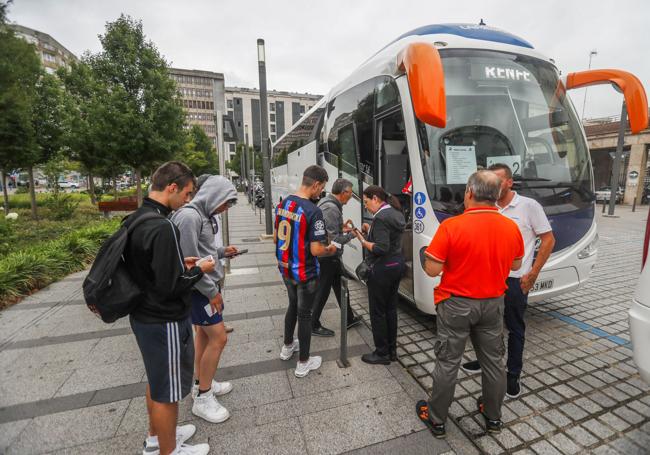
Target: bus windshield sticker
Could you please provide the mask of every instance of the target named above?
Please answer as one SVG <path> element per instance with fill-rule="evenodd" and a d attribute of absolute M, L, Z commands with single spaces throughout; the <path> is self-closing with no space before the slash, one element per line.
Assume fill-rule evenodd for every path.
<path fill-rule="evenodd" d="M 486 162 L 488 167 L 494 164 L 505 164 L 509 166 L 511 170 L 513 175 L 521 175 L 521 155 L 505 155 L 503 156 L 499 156 L 487 157 Z"/>
<path fill-rule="evenodd" d="M 420 233 L 424 232 L 424 223 L 420 220 L 415 220 L 413 223 L 413 230 L 418 234 L 422 234 Z"/>
<path fill-rule="evenodd" d="M 469 176 L 477 170 L 477 164 L 474 146 L 446 146 L 446 176 L 447 184 L 466 184 Z"/>
<path fill-rule="evenodd" d="M 536 80 L 530 72 L 525 70 L 520 67 L 516 68 L 506 66 L 490 64 L 471 64 L 471 79 L 480 81 L 495 80 L 536 83 Z"/>
<path fill-rule="evenodd" d="M 417 207 L 415 211 L 415 215 L 417 219 L 421 219 L 425 217 L 426 215 L 426 210 L 422 207 Z"/>

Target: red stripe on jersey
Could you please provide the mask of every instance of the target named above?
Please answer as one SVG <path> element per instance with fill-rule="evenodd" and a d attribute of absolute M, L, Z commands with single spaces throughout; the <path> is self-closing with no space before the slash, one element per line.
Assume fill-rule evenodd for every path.
<path fill-rule="evenodd" d="M 306 247 L 308 247 L 307 243 L 308 241 L 306 237 L 307 223 L 307 218 L 305 213 L 303 212 L 301 216 L 300 224 L 299 247 L 299 278 L 301 282 L 305 282 L 307 280 L 306 269 L 306 264 L 305 251 Z"/>

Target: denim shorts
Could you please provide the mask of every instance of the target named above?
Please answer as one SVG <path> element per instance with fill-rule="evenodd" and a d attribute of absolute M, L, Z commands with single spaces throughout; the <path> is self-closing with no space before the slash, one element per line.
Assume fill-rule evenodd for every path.
<path fill-rule="evenodd" d="M 206 326 L 215 325 L 223 321 L 223 306 L 222 308 L 222 314 L 216 313 L 210 317 L 205 307 L 210 304 L 210 300 L 198 291 L 194 290 L 192 292 L 192 300 L 191 319 L 193 325 Z"/>

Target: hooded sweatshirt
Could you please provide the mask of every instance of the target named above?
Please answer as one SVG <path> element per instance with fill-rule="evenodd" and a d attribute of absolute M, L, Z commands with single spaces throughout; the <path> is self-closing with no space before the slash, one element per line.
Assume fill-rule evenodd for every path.
<path fill-rule="evenodd" d="M 382 258 L 388 258 L 397 256 L 401 256 L 402 242 L 402 235 L 406 225 L 404 217 L 402 213 L 391 206 L 387 204 L 380 209 L 374 216 L 367 239 L 369 241 L 374 243 L 373 251 L 367 253 L 368 258 L 372 261 L 376 261 Z"/>
<path fill-rule="evenodd" d="M 185 205 L 173 214 L 171 219 L 178 227 L 180 231 L 180 242 L 182 250 L 186 256 L 193 256 L 201 258 L 212 254 L 216 263 L 214 271 L 206 274 L 195 284 L 194 288 L 211 301 L 219 292 L 218 283 L 225 275 L 224 268 L 219 260 L 225 256 L 225 247 L 217 246 L 216 235 L 222 235 L 218 231 L 217 215 L 213 212 L 226 201 L 237 199 L 237 193 L 235 188 L 229 180 L 221 176 L 210 176 L 204 182 L 191 202 Z"/>

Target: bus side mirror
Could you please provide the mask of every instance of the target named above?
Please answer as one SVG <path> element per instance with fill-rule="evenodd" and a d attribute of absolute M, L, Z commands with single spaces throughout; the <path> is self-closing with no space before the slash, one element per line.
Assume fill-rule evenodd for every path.
<path fill-rule="evenodd" d="M 643 86 L 637 77 L 630 73 L 625 71 L 613 69 L 604 69 L 600 70 L 591 70 L 579 72 L 569 73 L 566 79 L 566 89 L 580 88 L 592 85 L 609 84 L 614 84 L 623 92 L 626 104 L 631 131 L 635 134 L 640 132 L 648 127 L 648 100 Z"/>
<path fill-rule="evenodd" d="M 412 100 L 416 117 L 424 123 L 437 127 L 444 128 L 446 124 L 446 104 L 444 82 L 444 72 L 439 52 L 433 45 L 426 43 L 412 43 L 399 54 L 397 64 L 400 71 L 406 72 Z"/>

